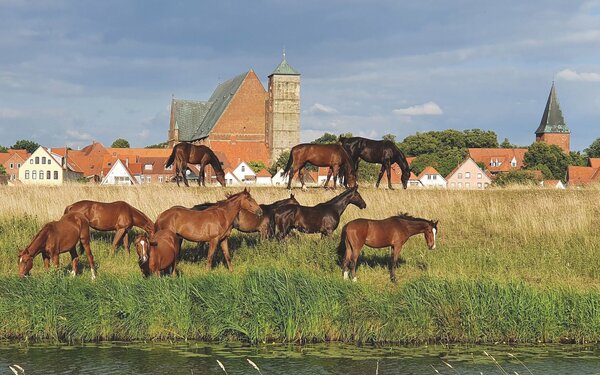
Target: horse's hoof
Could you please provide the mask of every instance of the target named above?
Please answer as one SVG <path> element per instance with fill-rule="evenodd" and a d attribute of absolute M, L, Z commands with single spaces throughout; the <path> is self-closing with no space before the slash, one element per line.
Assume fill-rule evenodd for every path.
<path fill-rule="evenodd" d="M 344 271 L 343 274 L 343 276 L 344 280 L 348 280 L 349 278 L 349 273 L 348 271 Z"/>

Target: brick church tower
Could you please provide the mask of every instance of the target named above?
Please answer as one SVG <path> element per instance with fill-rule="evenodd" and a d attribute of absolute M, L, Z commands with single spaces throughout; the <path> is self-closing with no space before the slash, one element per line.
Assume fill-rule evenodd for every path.
<path fill-rule="evenodd" d="M 268 85 L 268 98 L 266 104 L 266 135 L 270 150 L 271 163 L 276 161 L 280 154 L 285 151 L 290 149 L 300 142 L 300 74 L 287 63 L 284 52 L 282 61 L 276 69 L 268 76 L 269 80 Z"/>
<path fill-rule="evenodd" d="M 542 142 L 559 146 L 565 154 L 569 154 L 570 148 L 570 132 L 564 119 L 558 100 L 555 86 L 553 82 L 542 118 L 540 124 L 535 133 L 536 135 L 536 142 Z"/>

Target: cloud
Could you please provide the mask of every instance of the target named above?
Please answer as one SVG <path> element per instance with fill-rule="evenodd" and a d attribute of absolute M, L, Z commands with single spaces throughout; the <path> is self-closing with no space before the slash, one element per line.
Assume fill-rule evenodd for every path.
<path fill-rule="evenodd" d="M 314 103 L 309 109 L 304 112 L 307 114 L 336 114 L 339 112 L 334 108 L 318 103 Z"/>
<path fill-rule="evenodd" d="M 405 108 L 398 109 L 394 109 L 392 112 L 397 115 L 408 116 L 414 116 L 437 115 L 442 115 L 443 111 L 439 105 L 434 102 L 430 101 L 420 105 L 416 105 Z"/>
<path fill-rule="evenodd" d="M 557 78 L 569 81 L 577 81 L 596 82 L 600 82 L 600 74 L 596 73 L 587 73 L 583 72 L 579 73 L 573 70 L 569 69 L 564 69 L 557 74 Z"/>
<path fill-rule="evenodd" d="M 0 108 L 0 119 L 14 119 L 18 118 L 22 116 L 22 112 L 13 109 L 7 108 Z"/>
<path fill-rule="evenodd" d="M 84 132 L 79 132 L 81 131 L 70 129 L 66 129 L 66 133 L 69 139 L 75 142 L 81 142 L 92 141 L 93 137 L 88 133 Z"/>

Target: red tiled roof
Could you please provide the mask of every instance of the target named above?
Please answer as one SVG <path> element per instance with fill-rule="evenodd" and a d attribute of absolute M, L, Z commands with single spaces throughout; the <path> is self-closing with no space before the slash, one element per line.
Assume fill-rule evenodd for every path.
<path fill-rule="evenodd" d="M 391 183 L 394 184 L 401 184 L 401 171 L 396 163 L 391 166 Z M 382 184 L 387 184 L 388 179 L 387 178 L 387 172 L 385 172 L 382 177 L 382 180 L 379 182 Z"/>
<path fill-rule="evenodd" d="M 417 157 L 406 157 L 407 162 L 409 165 L 409 167 L 412 163 L 416 158 Z"/>
<path fill-rule="evenodd" d="M 224 166 L 232 167 L 238 165 L 243 161 L 247 162 L 254 161 L 261 161 L 267 165 L 269 162 L 269 150 L 264 142 L 220 141 L 210 141 L 210 147 L 217 155 Z"/>
<path fill-rule="evenodd" d="M 567 173 L 568 184 L 572 186 L 583 185 L 592 183 L 600 181 L 600 169 L 598 168 L 577 166 L 568 166 Z"/>
<path fill-rule="evenodd" d="M 107 148 L 108 153 L 113 156 L 122 155 L 128 155 L 140 157 L 169 157 L 172 151 L 172 148 Z"/>
<path fill-rule="evenodd" d="M 267 170 L 263 168 L 256 174 L 256 177 L 267 177 L 271 178 L 272 176 Z"/>
<path fill-rule="evenodd" d="M 524 166 L 524 155 L 528 150 L 525 148 L 469 148 L 468 151 L 471 158 L 477 163 L 482 163 L 485 165 L 485 169 L 493 173 L 504 172 L 514 169 L 522 169 Z M 516 161 L 516 167 L 511 167 L 511 162 L 514 158 Z M 500 163 L 500 165 L 493 165 L 496 161 Z"/>
<path fill-rule="evenodd" d="M 595 168 L 600 168 L 600 158 L 589 158 L 589 166 Z"/>
<path fill-rule="evenodd" d="M 434 168 L 430 166 L 428 166 L 419 174 L 418 179 L 420 179 L 424 176 L 429 174 L 430 175 L 439 175 L 439 172 Z"/>
<path fill-rule="evenodd" d="M 415 173 L 411 171 L 409 179 L 409 181 L 411 180 L 416 181 L 414 180 L 419 180 L 417 176 L 414 174 Z"/>

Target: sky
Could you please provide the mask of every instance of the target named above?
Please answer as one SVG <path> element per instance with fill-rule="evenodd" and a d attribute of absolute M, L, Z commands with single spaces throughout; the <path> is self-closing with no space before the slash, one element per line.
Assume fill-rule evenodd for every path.
<path fill-rule="evenodd" d="M 582 1 L 537 0 L 492 2 L 477 0 L 432 1 L 293 0 L 215 1 L 126 1 L 0 0 L 0 145 L 10 146 L 20 139 L 28 139 L 49 147 L 82 147 L 96 140 L 108 146 L 117 138 L 126 138 L 134 148 L 166 141 L 171 99 L 207 100 L 218 84 L 253 68 L 266 88 L 267 76 L 279 65 L 284 48 L 288 63 L 301 73 L 301 141 L 311 141 L 326 132 L 353 134 L 377 139 L 390 132 L 400 140 L 411 134 L 433 130 L 478 128 L 497 132 L 500 143 L 505 137 L 515 144 L 527 146 L 533 142 L 553 80 L 563 113 L 571 132 L 571 149 L 583 150 L 600 136 L 600 0 Z"/>

